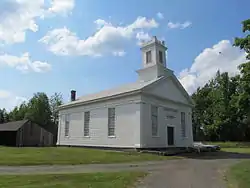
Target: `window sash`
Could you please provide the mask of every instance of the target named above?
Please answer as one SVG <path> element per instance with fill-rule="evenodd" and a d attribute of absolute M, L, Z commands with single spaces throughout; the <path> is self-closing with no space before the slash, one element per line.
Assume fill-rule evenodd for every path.
<path fill-rule="evenodd" d="M 157 116 L 152 116 L 152 136 L 157 136 L 158 134 L 158 125 Z"/>
<path fill-rule="evenodd" d="M 182 137 L 186 137 L 186 121 L 185 112 L 181 112 L 181 131 Z"/>
<path fill-rule="evenodd" d="M 68 113 L 66 116 L 65 114 L 65 135 L 66 137 L 69 136 L 69 131 L 70 121 L 70 117 Z"/>
<path fill-rule="evenodd" d="M 158 107 L 154 106 L 152 106 L 151 109 L 151 120 L 152 126 L 151 124 L 152 128 L 152 136 L 157 136 L 158 134 Z"/>
<path fill-rule="evenodd" d="M 109 108 L 108 111 L 108 136 L 115 136 L 115 108 Z"/>
<path fill-rule="evenodd" d="M 89 130 L 90 116 L 90 112 L 88 111 L 86 112 L 84 112 L 84 136 L 89 136 Z"/>

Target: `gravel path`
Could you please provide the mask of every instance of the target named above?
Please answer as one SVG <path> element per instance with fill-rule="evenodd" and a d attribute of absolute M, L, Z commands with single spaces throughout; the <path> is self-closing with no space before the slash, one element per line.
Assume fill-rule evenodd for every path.
<path fill-rule="evenodd" d="M 139 183 L 137 187 L 140 188 L 226 188 L 225 182 L 223 178 L 225 171 L 228 166 L 238 162 L 238 160 L 232 159 L 210 160 L 188 159 L 190 160 L 181 160 L 172 164 L 164 164 L 165 167 L 161 170 L 157 172 L 152 173 Z"/>
<path fill-rule="evenodd" d="M 129 171 L 133 170 L 140 171 L 154 171 L 163 170 L 164 168 L 164 164 L 166 164 L 166 161 L 160 161 L 162 162 L 156 161 L 150 161 L 152 162 L 131 163 L 108 164 L 100 164 L 78 165 L 65 165 L 35 166 L 16 166 L 18 167 L 10 166 L 0 166 L 0 175 L 7 174 L 11 175 L 12 174 L 14 175 L 19 174 L 17 175 L 24 174 L 43 174 L 74 173 L 80 173 L 101 172 L 106 172 L 125 171 Z"/>
<path fill-rule="evenodd" d="M 75 165 L 59 166 L 55 165 L 49 166 L 37 166 L 9 167 L 11 166 L 0 167 L 0 175 L 7 174 L 44 174 L 67 173 L 77 173 L 100 172 L 128 171 L 145 171 L 149 172 L 149 175 L 138 183 L 137 188 L 224 188 L 226 187 L 224 183 L 223 176 L 225 169 L 229 166 L 239 161 L 243 158 L 232 157 L 234 158 L 219 158 L 214 159 L 202 158 L 198 158 L 196 159 L 192 158 L 176 160 L 170 160 L 154 162 L 150 162 L 117 164 L 101 164 L 79 165 Z"/>

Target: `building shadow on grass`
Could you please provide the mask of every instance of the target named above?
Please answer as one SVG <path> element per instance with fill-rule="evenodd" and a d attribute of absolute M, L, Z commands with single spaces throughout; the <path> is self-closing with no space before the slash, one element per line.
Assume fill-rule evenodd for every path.
<path fill-rule="evenodd" d="M 212 159 L 210 160 L 219 159 L 250 159 L 250 154 L 244 153 L 224 152 L 226 151 L 219 151 L 215 152 L 204 152 L 197 154 L 199 153 L 187 153 L 177 155 L 179 156 L 183 156 L 181 157 L 195 159 L 207 160 Z"/>

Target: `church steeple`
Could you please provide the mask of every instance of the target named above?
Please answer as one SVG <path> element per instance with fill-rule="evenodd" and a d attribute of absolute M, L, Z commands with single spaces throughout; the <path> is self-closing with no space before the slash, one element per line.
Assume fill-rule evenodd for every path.
<path fill-rule="evenodd" d="M 142 56 L 142 69 L 138 70 L 137 72 L 139 75 L 139 80 L 142 81 L 147 81 L 158 78 L 158 77 L 162 76 L 166 76 L 173 73 L 172 71 L 167 68 L 166 59 L 166 55 L 167 47 L 165 46 L 165 42 L 163 41 L 158 40 L 156 36 L 154 36 L 150 41 L 143 44 L 142 44 L 141 48 Z"/>
<path fill-rule="evenodd" d="M 159 64 L 164 66 L 165 68 L 166 66 L 166 53 L 167 47 L 165 46 L 165 42 L 163 41 L 158 40 L 156 36 L 155 36 L 148 42 L 143 44 L 141 48 L 141 50 L 143 58 L 143 66 L 144 68 L 155 65 L 155 64 Z"/>

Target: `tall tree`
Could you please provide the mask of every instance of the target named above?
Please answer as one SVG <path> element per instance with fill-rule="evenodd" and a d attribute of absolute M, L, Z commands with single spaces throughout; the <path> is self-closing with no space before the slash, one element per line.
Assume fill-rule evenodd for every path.
<path fill-rule="evenodd" d="M 197 132 L 197 127 L 201 127 L 201 129 L 205 139 L 212 140 L 250 140 L 250 70 L 250 62 L 243 63 L 239 66 L 240 74 L 231 78 L 227 72 L 223 73 L 217 72 L 216 76 L 212 79 L 203 87 L 198 89 L 192 96 L 195 102 L 195 107 L 193 111 L 193 116 L 194 132 Z M 246 51 L 246 58 L 250 61 L 250 34 L 243 38 L 236 38 L 233 46 L 237 46 Z M 250 20 L 242 21 L 243 27 L 243 33 L 249 33 L 250 29 Z"/>
<path fill-rule="evenodd" d="M 16 106 L 9 114 L 10 121 L 17 121 L 22 120 L 26 118 L 26 114 L 28 113 L 28 107 L 27 103 L 23 102 L 20 106 Z"/>
<path fill-rule="evenodd" d="M 245 37 L 241 38 L 237 37 L 235 39 L 234 46 L 241 47 L 239 48 L 245 50 L 245 51 L 247 54 L 246 58 L 249 60 L 250 60 L 250 33 L 249 35 L 250 29 L 250 19 L 248 19 L 242 22 L 243 27 L 242 28 L 243 33 L 248 33 Z"/>
<path fill-rule="evenodd" d="M 240 111 L 241 116 L 242 114 L 243 124 L 245 128 L 246 126 L 246 135 L 250 140 L 250 83 L 250 61 L 240 65 L 239 67 L 241 75 L 240 79 L 240 83 L 242 91 L 239 97 L 238 101 L 238 105 L 241 106 Z M 240 47 L 240 49 L 242 49 L 247 53 L 246 57 L 249 61 L 250 59 L 250 19 L 249 19 L 242 22 L 243 27 L 242 28 L 243 33 L 244 33 L 248 34 L 245 37 L 241 38 L 235 38 L 235 42 L 234 45 Z"/>
<path fill-rule="evenodd" d="M 62 105 L 63 103 L 63 99 L 61 93 L 53 93 L 55 94 L 51 96 L 50 99 L 50 108 L 52 115 L 52 121 L 56 126 L 58 123 L 58 109 L 57 111 L 58 106 Z"/>
<path fill-rule="evenodd" d="M 28 106 L 28 111 L 25 117 L 41 125 L 47 125 L 51 124 L 52 120 L 51 118 L 52 116 L 51 109 L 50 111 L 49 99 L 45 93 L 39 92 L 35 94 L 34 95 L 29 101 Z"/>
<path fill-rule="evenodd" d="M 9 122 L 9 115 L 5 108 L 1 109 L 0 110 L 0 123 L 4 123 Z"/>

